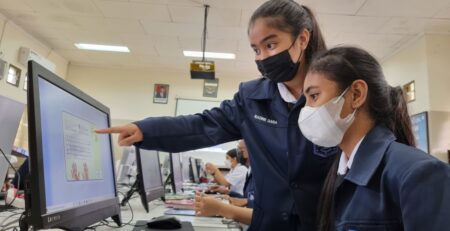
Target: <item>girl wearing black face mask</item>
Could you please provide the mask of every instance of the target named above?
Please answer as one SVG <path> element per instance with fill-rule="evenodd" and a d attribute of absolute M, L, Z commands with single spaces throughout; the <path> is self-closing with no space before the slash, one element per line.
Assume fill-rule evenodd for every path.
<path fill-rule="evenodd" d="M 245 139 L 249 153 L 255 187 L 253 212 L 249 209 L 232 218 L 251 223 L 249 230 L 316 230 L 318 197 L 333 157 L 337 150 L 321 148 L 305 139 L 297 125 L 300 109 L 305 105 L 305 100 L 302 96 L 303 81 L 312 57 L 316 52 L 326 49 L 320 30 L 312 12 L 306 7 L 290 0 L 272 0 L 264 3 L 253 14 L 248 25 L 248 35 L 251 47 L 254 48 L 257 65 L 265 77 L 255 80 L 242 83 L 232 100 L 225 100 L 220 107 L 207 110 L 200 114 L 186 116 L 149 118 L 128 125 L 97 131 L 101 133 L 119 133 L 119 144 L 124 145 L 134 144 L 142 148 L 172 152 L 177 152 L 215 145 L 233 140 Z"/>

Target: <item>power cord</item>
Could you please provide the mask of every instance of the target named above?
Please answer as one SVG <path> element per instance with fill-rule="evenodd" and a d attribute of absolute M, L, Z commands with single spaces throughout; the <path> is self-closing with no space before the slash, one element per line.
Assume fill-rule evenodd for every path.
<path fill-rule="evenodd" d="M 20 185 L 20 174 L 17 170 L 12 164 L 9 159 L 8 159 L 6 155 L 0 147 L 0 151 L 3 155 L 5 159 L 9 164 L 14 171 L 18 176 L 18 181 L 17 185 Z M 15 200 L 18 193 L 19 189 L 16 189 L 16 191 L 12 201 L 6 205 L 8 206 L 6 207 L 10 207 Z"/>

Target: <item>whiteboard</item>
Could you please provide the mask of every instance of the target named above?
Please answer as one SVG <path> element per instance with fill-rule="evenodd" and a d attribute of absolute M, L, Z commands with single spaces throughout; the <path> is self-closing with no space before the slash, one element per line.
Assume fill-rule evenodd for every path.
<path fill-rule="evenodd" d="M 214 107 L 219 107 L 221 102 L 219 101 L 210 101 L 193 99 L 189 99 L 177 98 L 176 105 L 175 116 L 182 115 L 187 115 L 199 113 L 203 112 L 205 110 L 210 109 Z"/>
<path fill-rule="evenodd" d="M 228 150 L 232 149 L 237 147 L 237 141 L 230 142 L 207 148 L 206 148 L 184 152 L 181 154 L 195 157 L 203 160 L 203 163 L 211 162 L 212 163 L 219 167 L 224 167 L 225 155 Z M 193 114 L 200 113 L 204 111 L 215 107 L 219 107 L 222 101 L 213 101 L 194 99 L 176 98 L 176 106 L 175 115 L 188 115 Z"/>

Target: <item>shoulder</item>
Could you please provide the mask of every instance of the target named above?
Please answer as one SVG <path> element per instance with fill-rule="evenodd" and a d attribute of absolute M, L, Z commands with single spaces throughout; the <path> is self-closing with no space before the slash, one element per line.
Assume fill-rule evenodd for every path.
<path fill-rule="evenodd" d="M 248 170 L 247 167 L 246 167 L 242 165 L 238 165 L 234 170 L 235 173 L 236 171 L 236 174 L 246 174 Z"/>
<path fill-rule="evenodd" d="M 422 151 L 414 147 L 409 146 L 398 142 L 393 142 L 390 146 L 386 152 L 386 168 L 396 175 L 401 179 L 403 179 L 420 174 L 428 174 L 433 172 L 433 174 L 439 174 L 439 170 L 442 173 L 447 174 L 449 173 L 450 167 L 444 163 L 433 156 Z"/>
<path fill-rule="evenodd" d="M 274 83 L 268 79 L 266 78 L 259 78 L 257 79 L 248 81 L 240 83 L 239 91 L 248 94 L 250 94 L 256 91 L 260 91 L 264 89 L 268 89 L 267 90 L 273 87 Z"/>

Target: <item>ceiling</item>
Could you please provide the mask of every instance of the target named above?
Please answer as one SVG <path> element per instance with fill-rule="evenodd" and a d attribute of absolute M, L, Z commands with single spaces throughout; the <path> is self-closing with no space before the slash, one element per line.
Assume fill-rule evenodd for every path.
<path fill-rule="evenodd" d="M 129 68 L 174 69 L 187 71 L 191 58 L 183 57 L 182 50 L 200 50 L 203 15 L 203 1 L 210 5 L 208 24 L 207 50 L 214 52 L 230 52 L 236 54 L 236 60 L 215 60 L 218 74 L 232 70 L 236 74 L 244 76 L 257 75 L 253 53 L 249 46 L 246 30 L 250 14 L 265 0 L 90 0 L 0 0 L 0 12 L 68 60 L 73 64 L 95 66 L 111 66 Z M 304 0 L 299 2 L 312 8 L 315 12 L 328 45 L 332 46 L 343 43 L 361 46 L 369 51 L 382 61 L 424 33 L 450 34 L 450 0 Z M 72 45 L 76 42 L 129 46 L 131 53 L 120 53 L 85 51 L 78 50 Z"/>

